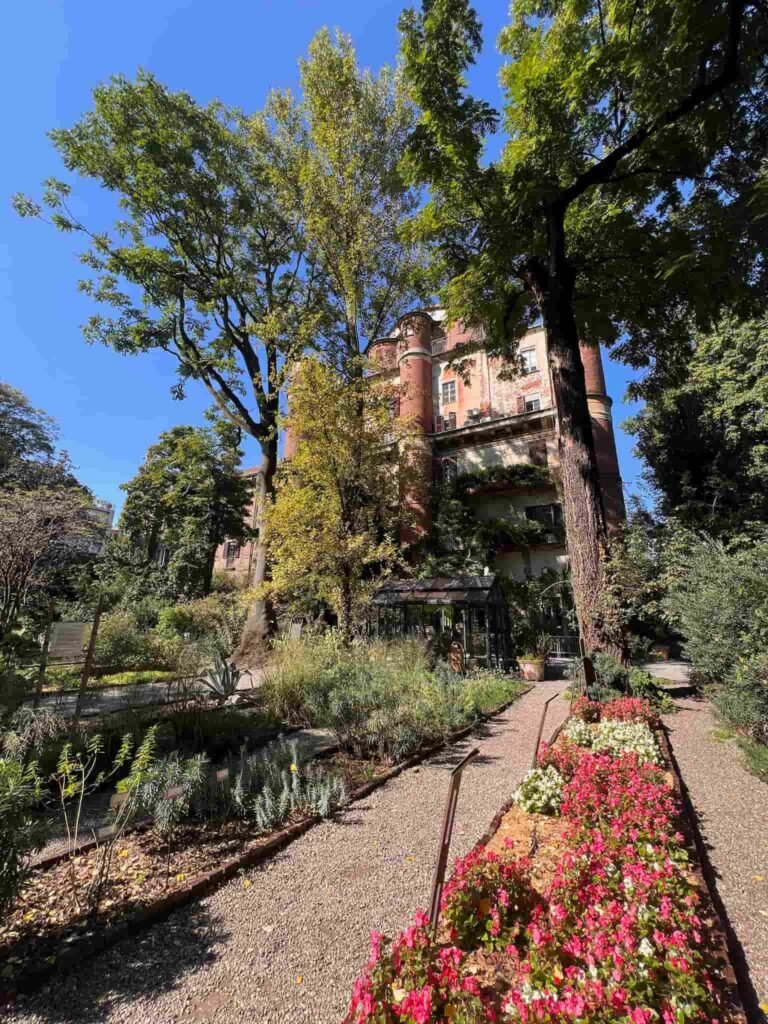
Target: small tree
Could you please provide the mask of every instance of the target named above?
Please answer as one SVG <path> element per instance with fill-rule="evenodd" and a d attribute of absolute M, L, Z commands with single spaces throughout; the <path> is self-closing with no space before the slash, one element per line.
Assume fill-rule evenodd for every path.
<path fill-rule="evenodd" d="M 397 532 L 401 521 L 397 466 L 398 444 L 407 429 L 391 420 L 392 392 L 382 380 L 367 378 L 343 379 L 334 369 L 314 359 L 305 359 L 296 370 L 289 390 L 290 426 L 297 443 L 295 455 L 280 468 L 275 500 L 267 516 L 268 542 L 274 563 L 269 590 L 290 608 L 304 610 L 310 598 L 334 609 L 345 640 L 351 639 L 354 624 L 373 585 L 399 563 Z"/>

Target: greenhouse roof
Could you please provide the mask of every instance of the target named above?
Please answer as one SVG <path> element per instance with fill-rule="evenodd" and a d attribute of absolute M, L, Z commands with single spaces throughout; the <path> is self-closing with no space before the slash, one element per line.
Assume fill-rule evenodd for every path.
<path fill-rule="evenodd" d="M 503 600 L 499 589 L 492 595 L 497 578 L 493 575 L 482 576 L 438 577 L 421 579 L 392 581 L 379 588 L 372 597 L 372 605 L 378 607 L 408 604 L 465 605 L 484 606 L 492 599 Z"/>

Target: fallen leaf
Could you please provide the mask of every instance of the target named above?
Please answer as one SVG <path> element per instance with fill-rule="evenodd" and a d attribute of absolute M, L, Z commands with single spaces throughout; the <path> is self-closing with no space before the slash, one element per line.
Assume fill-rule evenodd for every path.
<path fill-rule="evenodd" d="M 127 849 L 122 849 L 118 852 L 118 856 L 122 858 L 127 858 L 129 855 L 129 850 Z"/>
<path fill-rule="evenodd" d="M 303 982 L 303 976 L 299 975 L 298 977 L 297 975 L 296 982 L 298 984 L 302 984 Z"/>
<path fill-rule="evenodd" d="M 756 875 L 752 878 L 753 882 L 758 883 L 763 882 L 765 879 L 763 875 Z"/>
<path fill-rule="evenodd" d="M 245 888 L 250 887 L 252 883 L 251 880 L 247 879 L 243 879 L 243 887 Z"/>

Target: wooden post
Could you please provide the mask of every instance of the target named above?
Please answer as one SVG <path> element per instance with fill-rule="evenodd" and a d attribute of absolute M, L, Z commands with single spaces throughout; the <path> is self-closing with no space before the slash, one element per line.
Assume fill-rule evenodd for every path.
<path fill-rule="evenodd" d="M 84 663 L 78 693 L 75 711 L 74 720 L 78 720 L 82 711 L 82 706 L 88 681 L 91 671 L 99 625 L 103 607 L 103 597 L 100 593 L 97 603 L 94 619 Z"/>
<path fill-rule="evenodd" d="M 47 666 L 49 648 L 52 631 L 54 614 L 55 608 L 53 599 L 49 597 L 48 610 L 48 615 L 45 629 L 38 675 L 34 695 L 33 706 L 34 710 L 38 708 L 42 694 Z"/>

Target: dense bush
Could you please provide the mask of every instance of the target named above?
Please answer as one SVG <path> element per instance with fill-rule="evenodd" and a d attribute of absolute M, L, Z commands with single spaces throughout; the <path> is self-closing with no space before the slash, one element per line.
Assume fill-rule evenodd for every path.
<path fill-rule="evenodd" d="M 665 607 L 684 637 L 684 650 L 699 678 L 718 685 L 731 677 L 739 658 L 749 658 L 768 649 L 768 539 L 731 552 L 721 543 L 705 538 L 690 537 L 687 559 L 671 580 Z"/>
<path fill-rule="evenodd" d="M 155 653 L 153 649 L 151 633 L 141 630 L 137 617 L 130 611 L 121 609 L 103 616 L 98 632 L 95 651 L 96 662 L 100 669 L 123 670 L 140 670 L 154 666 Z"/>
<path fill-rule="evenodd" d="M 764 653 L 768 648 L 768 539 L 763 539 L 744 548 L 729 550 L 721 543 L 705 538 L 690 537 L 687 560 L 672 577 L 665 607 L 684 637 L 684 651 L 690 657 L 696 679 L 711 686 L 714 703 L 725 720 L 736 729 L 763 743 L 768 742 L 768 661 Z"/>
<path fill-rule="evenodd" d="M 402 758 L 426 743 L 443 738 L 449 731 L 473 721 L 517 695 L 522 688 L 517 680 L 490 672 L 477 672 L 465 678 L 441 669 L 430 671 L 423 647 L 413 642 L 342 647 L 332 633 L 323 637 L 281 643 L 260 693 L 269 713 L 292 724 L 331 727 L 343 748 L 359 757 Z"/>
<path fill-rule="evenodd" d="M 229 657 L 238 645 L 253 596 L 252 591 L 239 589 L 226 592 L 215 592 L 199 599 L 164 608 L 158 615 L 157 634 L 168 639 L 189 639 L 203 645 L 209 653 Z"/>

